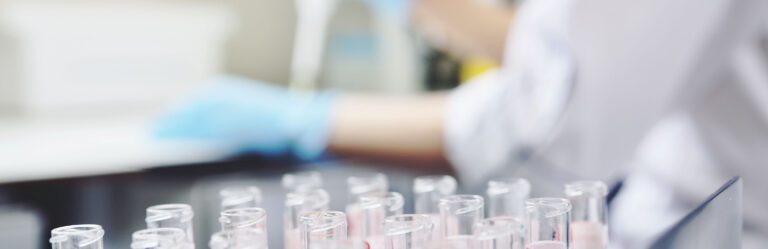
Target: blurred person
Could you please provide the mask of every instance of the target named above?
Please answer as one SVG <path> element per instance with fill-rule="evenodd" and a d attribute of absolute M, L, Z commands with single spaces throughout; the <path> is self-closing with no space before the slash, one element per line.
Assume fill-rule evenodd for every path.
<path fill-rule="evenodd" d="M 162 118 L 156 134 L 161 137 L 199 139 L 221 142 L 242 151 L 271 155 L 292 155 L 305 160 L 314 160 L 329 154 L 422 162 L 435 169 L 447 169 L 449 164 L 466 183 L 481 182 L 496 173 L 521 168 L 552 173 L 560 182 L 575 179 L 598 179 L 612 181 L 633 171 L 629 186 L 666 186 L 674 190 L 667 202 L 693 203 L 701 199 L 734 174 L 744 177 L 745 248 L 765 248 L 768 231 L 768 196 L 764 195 L 768 184 L 768 108 L 768 50 L 765 3 L 758 0 L 675 1 L 577 0 L 528 0 L 517 10 L 492 8 L 473 0 L 416 0 L 412 6 L 415 22 L 439 45 L 459 54 L 480 53 L 503 60 L 503 68 L 476 78 L 453 91 L 412 96 L 377 96 L 323 91 L 319 93 L 293 93 L 267 83 L 231 77 L 219 79 Z M 507 40 L 498 31 L 514 15 Z"/>

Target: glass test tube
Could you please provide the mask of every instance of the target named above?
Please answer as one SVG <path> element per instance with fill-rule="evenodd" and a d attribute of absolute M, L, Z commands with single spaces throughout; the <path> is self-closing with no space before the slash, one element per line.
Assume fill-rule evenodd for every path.
<path fill-rule="evenodd" d="M 365 194 L 360 197 L 360 206 L 362 214 L 362 220 L 361 224 L 362 232 L 362 237 L 369 245 L 371 249 L 383 249 L 385 236 L 384 227 L 384 222 L 385 218 L 394 215 L 399 215 L 403 213 L 404 199 L 402 195 L 396 192 L 380 192 L 378 193 L 371 193 Z"/>
<path fill-rule="evenodd" d="M 51 237 L 49 241 L 51 243 L 52 249 L 103 249 L 103 237 L 105 232 L 100 225 L 90 224 L 86 224 L 84 225 L 73 225 L 55 228 L 51 232 Z"/>
<path fill-rule="evenodd" d="M 432 239 L 437 239 L 442 238 L 443 227 L 441 224 L 440 212 L 438 206 L 439 200 L 446 196 L 455 194 L 458 185 L 454 177 L 447 175 L 433 175 L 429 176 L 421 176 L 414 179 L 413 189 L 414 201 L 414 210 L 416 214 L 424 214 L 429 216 L 433 225 Z"/>
<path fill-rule="evenodd" d="M 569 240 L 569 228 L 571 205 L 567 199 L 559 198 L 534 198 L 526 201 L 526 208 L 528 231 L 526 235 L 526 249 L 564 249 L 568 248 Z"/>
<path fill-rule="evenodd" d="M 414 214 L 408 215 L 396 215 L 385 218 L 384 225 L 386 235 L 385 248 L 388 249 L 425 249 L 431 239 L 433 226 L 430 217 L 426 215 Z"/>
<path fill-rule="evenodd" d="M 223 189 L 219 193 L 221 201 L 221 211 L 226 210 L 240 208 L 257 207 L 261 206 L 262 198 L 261 190 L 255 186 L 247 186 L 243 187 L 231 187 Z"/>
<path fill-rule="evenodd" d="M 308 191 L 322 187 L 322 177 L 319 172 L 315 171 L 304 171 L 300 172 L 284 174 L 281 182 L 283 187 L 290 192 L 301 192 Z"/>
<path fill-rule="evenodd" d="M 261 208 L 241 208 L 222 211 L 219 220 L 222 227 L 221 233 L 226 240 L 227 249 L 264 249 L 268 248 L 267 237 L 266 211 Z"/>
<path fill-rule="evenodd" d="M 474 236 L 473 227 L 476 222 L 484 218 L 484 201 L 482 197 L 477 195 L 452 195 L 441 198 L 438 206 L 440 210 L 441 217 L 441 221 L 443 225 L 443 238 L 466 246 L 466 248 L 471 248 L 474 243 Z"/>
<path fill-rule="evenodd" d="M 367 176 L 361 176 L 359 177 L 355 176 L 347 178 L 348 196 L 348 204 L 345 210 L 348 216 L 349 234 L 350 237 L 354 238 L 362 236 L 362 229 L 361 225 L 362 221 L 362 212 L 359 204 L 360 196 L 370 193 L 380 193 L 388 191 L 388 181 L 386 175 L 379 173 L 378 173 Z"/>
<path fill-rule="evenodd" d="M 194 247 L 193 228 L 193 218 L 194 214 L 191 206 L 184 204 L 162 204 L 148 207 L 146 211 L 146 216 L 145 220 L 148 228 L 177 228 L 183 230 L 185 233 L 186 241 L 192 248 Z"/>
<path fill-rule="evenodd" d="M 319 211 L 304 213 L 300 216 L 300 224 L 301 246 L 302 249 L 310 249 L 317 245 L 328 243 L 328 241 L 342 241 L 347 239 L 347 217 L 343 212 L 333 211 Z"/>
<path fill-rule="evenodd" d="M 504 178 L 506 179 L 492 180 L 488 182 L 487 192 L 488 217 L 493 217 L 506 216 L 515 217 L 523 220 L 525 216 L 525 202 L 529 197 L 531 186 L 527 179 L 519 178 Z"/>
<path fill-rule="evenodd" d="M 187 244 L 186 241 L 186 236 L 183 230 L 176 228 L 150 228 L 137 231 L 132 234 L 132 238 L 131 249 L 184 249 Z"/>
<path fill-rule="evenodd" d="M 606 184 L 600 181 L 581 181 L 570 183 L 565 185 L 565 194 L 572 205 L 570 231 L 572 235 L 571 248 L 576 249 L 604 249 L 608 247 L 609 240 L 608 233 L 606 196 L 608 192 Z"/>
<path fill-rule="evenodd" d="M 315 190 L 304 192 L 292 192 L 287 194 L 286 198 L 284 214 L 284 247 L 287 249 L 296 249 L 300 248 L 300 235 L 299 231 L 300 225 L 300 215 L 307 212 L 323 211 L 328 210 L 330 198 L 327 192 L 322 189 L 313 189 Z"/>
<path fill-rule="evenodd" d="M 524 249 L 525 223 L 521 218 L 504 216 L 506 217 L 495 217 L 489 218 L 476 222 L 474 226 L 474 231 L 476 243 L 475 249 Z"/>

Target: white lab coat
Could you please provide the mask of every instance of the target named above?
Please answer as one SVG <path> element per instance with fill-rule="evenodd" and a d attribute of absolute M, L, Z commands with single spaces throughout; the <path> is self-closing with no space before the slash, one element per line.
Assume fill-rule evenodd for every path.
<path fill-rule="evenodd" d="M 513 25 L 503 69 L 480 77 L 452 93 L 448 105 L 445 139 L 447 156 L 465 182 L 481 182 L 500 172 L 521 169 L 543 172 L 559 183 L 576 179 L 597 179 L 613 181 L 631 174 L 667 184 L 675 193 L 676 201 L 695 203 L 701 200 L 732 176 L 744 176 L 745 224 L 752 231 L 768 235 L 768 148 L 768 35 L 766 2 L 759 0 L 642 0 L 527 0 Z"/>

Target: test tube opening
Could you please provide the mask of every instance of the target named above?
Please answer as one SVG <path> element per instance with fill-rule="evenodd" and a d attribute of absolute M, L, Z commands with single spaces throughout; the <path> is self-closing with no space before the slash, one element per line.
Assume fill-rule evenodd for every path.
<path fill-rule="evenodd" d="M 336 211 L 318 211 L 316 212 L 311 212 L 303 213 L 300 217 L 301 248 L 308 249 L 319 242 L 331 240 L 343 240 L 347 239 L 347 218 L 344 213 Z"/>
<path fill-rule="evenodd" d="M 266 221 L 267 215 L 265 210 L 261 208 L 241 208 L 222 211 L 219 218 L 222 228 L 221 232 L 217 236 L 212 238 L 211 244 L 225 244 L 229 248 L 245 248 L 254 249 L 267 248 L 267 226 Z M 215 241 L 217 238 L 219 242 Z"/>
<path fill-rule="evenodd" d="M 353 201 L 357 201 L 356 197 L 363 194 L 375 192 L 386 192 L 388 189 L 388 180 L 385 174 L 377 173 L 372 175 L 366 176 L 353 176 L 347 178 L 347 183 L 349 194 Z"/>
<path fill-rule="evenodd" d="M 300 172 L 284 174 L 281 181 L 283 187 L 287 190 L 294 192 L 308 191 L 314 189 L 322 187 L 322 177 L 320 173 L 316 171 L 304 171 Z"/>
<path fill-rule="evenodd" d="M 260 206 L 262 201 L 262 196 L 261 191 L 258 187 L 252 186 L 246 186 L 244 187 L 230 187 L 222 189 L 219 194 L 221 201 L 221 210 L 233 209 L 237 208 L 256 207 Z"/>
<path fill-rule="evenodd" d="M 570 218 L 571 204 L 567 199 L 559 198 L 534 198 L 526 201 L 526 207 L 528 231 L 526 235 L 526 245 L 529 249 L 544 248 L 559 248 L 563 249 L 568 248 L 570 236 Z"/>
<path fill-rule="evenodd" d="M 516 178 L 512 177 L 503 179 L 489 181 L 488 184 L 486 193 L 488 197 L 487 203 L 488 207 L 488 217 L 509 216 L 521 218 L 521 219 L 525 217 L 525 202 L 528 198 L 530 193 L 531 187 L 530 183 L 525 178 Z"/>
<path fill-rule="evenodd" d="M 261 208 L 240 208 L 227 210 L 221 212 L 219 220 L 222 226 L 222 230 L 233 230 L 245 228 L 260 228 L 259 225 L 263 225 L 266 221 L 266 211 Z"/>
<path fill-rule="evenodd" d="M 385 244 L 385 248 L 390 249 L 410 249 L 425 248 L 431 239 L 433 225 L 429 216 L 417 214 L 410 214 L 408 215 L 396 215 L 388 217 L 384 220 L 384 225 L 386 237 Z"/>
<path fill-rule="evenodd" d="M 193 223 L 192 221 L 194 214 L 191 206 L 187 204 L 162 204 L 160 205 L 151 206 L 146 209 L 146 218 L 145 220 L 148 228 L 179 228 L 185 232 L 187 243 L 194 245 L 193 230 Z"/>
<path fill-rule="evenodd" d="M 348 196 L 348 203 L 345 209 L 346 213 L 348 216 L 349 235 L 352 237 L 356 237 L 363 236 L 363 217 L 362 210 L 360 206 L 360 196 L 371 193 L 383 193 L 388 191 L 388 181 L 386 175 L 380 173 L 376 173 L 365 176 L 353 176 L 347 178 Z"/>
<path fill-rule="evenodd" d="M 322 189 L 316 189 L 309 191 L 292 192 L 287 194 L 286 199 L 284 213 L 284 244 L 286 249 L 298 249 L 301 245 L 301 236 L 299 231 L 300 225 L 300 215 L 307 212 L 322 211 L 328 210 L 328 206 L 330 201 L 330 197 L 326 191 Z"/>
<path fill-rule="evenodd" d="M 441 238 L 443 229 L 440 213 L 438 206 L 440 199 L 446 196 L 455 194 L 458 184 L 454 177 L 447 175 L 430 175 L 426 176 L 420 176 L 415 178 L 413 184 L 414 213 L 419 214 L 425 214 L 429 216 L 433 224 L 432 238 Z"/>
<path fill-rule="evenodd" d="M 476 222 L 484 218 L 484 201 L 481 196 L 473 195 L 452 195 L 440 198 L 439 206 L 441 217 L 441 223 L 443 227 L 442 238 L 448 240 L 459 241 L 467 246 L 471 246 L 473 239 L 473 227 Z"/>
<path fill-rule="evenodd" d="M 103 248 L 103 237 L 105 232 L 100 225 L 92 224 L 83 224 L 81 225 L 72 225 L 60 227 L 51 230 L 51 237 L 49 241 L 54 249 L 84 248 L 95 249 L 99 249 Z"/>
<path fill-rule="evenodd" d="M 131 249 L 168 249 L 183 248 L 186 242 L 184 231 L 177 228 L 150 228 L 137 231 L 132 234 L 132 238 Z"/>
<path fill-rule="evenodd" d="M 373 249 L 383 249 L 385 242 L 385 233 L 384 229 L 385 218 L 394 215 L 399 215 L 403 213 L 404 199 L 402 195 L 396 192 L 378 192 L 365 194 L 360 197 L 360 206 L 362 214 L 361 231 L 361 236 L 369 245 Z"/>

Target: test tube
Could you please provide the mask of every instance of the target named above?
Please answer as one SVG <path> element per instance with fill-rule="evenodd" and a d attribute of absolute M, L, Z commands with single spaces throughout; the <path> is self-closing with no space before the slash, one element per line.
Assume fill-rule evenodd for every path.
<path fill-rule="evenodd" d="M 362 229 L 361 225 L 362 221 L 362 213 L 359 202 L 362 195 L 370 193 L 380 193 L 388 191 L 388 181 L 386 175 L 379 173 L 368 175 L 369 176 L 355 176 L 347 178 L 348 196 L 348 204 L 345 210 L 348 216 L 349 232 L 349 236 L 354 238 L 362 236 Z"/>
<path fill-rule="evenodd" d="M 73 225 L 55 228 L 51 232 L 51 237 L 49 241 L 51 243 L 52 249 L 103 249 L 103 237 L 105 232 L 100 225 L 90 224 L 85 224 L 83 225 Z"/>
<path fill-rule="evenodd" d="M 571 248 L 576 249 L 604 249 L 608 247 L 609 240 L 608 233 L 606 196 L 608 191 L 606 184 L 600 181 L 581 181 L 570 183 L 565 185 L 565 194 L 572 206 L 570 230 L 572 234 Z"/>
<path fill-rule="evenodd" d="M 452 241 L 459 244 L 465 245 L 465 248 L 471 248 L 474 243 L 474 236 L 473 227 L 476 222 L 484 218 L 484 201 L 482 197 L 477 195 L 452 195 L 441 198 L 438 206 L 440 210 L 441 217 L 441 221 L 443 225 L 443 239 Z"/>
<path fill-rule="evenodd" d="M 133 233 L 132 238 L 131 249 L 184 249 L 187 244 L 185 234 L 183 230 L 176 228 L 150 228 L 137 231 Z"/>
<path fill-rule="evenodd" d="M 221 233 L 226 239 L 226 244 L 228 249 L 268 249 L 267 236 L 266 212 L 263 208 L 241 208 L 222 211 L 219 220 L 222 227 Z"/>
<path fill-rule="evenodd" d="M 411 214 L 407 215 L 396 215 L 385 218 L 384 225 L 386 235 L 385 248 L 388 249 L 425 249 L 431 239 L 433 226 L 430 216 L 417 214 Z"/>
<path fill-rule="evenodd" d="M 523 220 L 525 216 L 525 202 L 529 197 L 531 186 L 528 180 L 521 178 L 516 178 L 512 177 L 498 180 L 492 180 L 488 182 L 487 191 L 488 217 L 493 217 L 506 216 L 515 217 Z"/>
<path fill-rule="evenodd" d="M 385 234 L 384 229 L 384 222 L 385 218 L 394 215 L 399 215 L 403 213 L 404 199 L 402 195 L 396 192 L 377 193 L 370 193 L 360 196 L 360 205 L 362 212 L 362 220 L 361 224 L 362 230 L 362 237 L 368 244 L 371 249 L 384 249 L 384 243 Z"/>
<path fill-rule="evenodd" d="M 284 244 L 286 249 L 296 249 L 300 248 L 300 235 L 299 231 L 300 225 L 300 215 L 307 212 L 322 211 L 328 210 L 330 199 L 328 193 L 322 189 L 313 189 L 315 190 L 304 192 L 292 192 L 287 194 L 286 198 L 284 214 Z"/>
<path fill-rule="evenodd" d="M 507 217 L 495 217 L 489 218 L 476 222 L 474 226 L 474 231 L 476 243 L 475 249 L 524 249 L 525 224 L 521 218 L 505 216 Z"/>
<path fill-rule="evenodd" d="M 347 239 L 347 217 L 343 212 L 333 211 L 319 211 L 313 212 L 303 213 L 300 217 L 301 249 L 310 249 L 318 245 L 326 243 L 329 241 L 342 241 Z"/>
<path fill-rule="evenodd" d="M 290 192 L 303 192 L 308 191 L 322 187 L 322 177 L 319 172 L 315 171 L 304 171 L 300 172 L 284 174 L 282 178 L 282 186 Z"/>
<path fill-rule="evenodd" d="M 528 231 L 526 235 L 526 249 L 564 249 L 568 248 L 569 242 L 569 228 L 571 205 L 567 199 L 559 198 L 534 198 L 526 201 L 526 208 Z"/>
<path fill-rule="evenodd" d="M 421 176 L 414 179 L 413 189 L 414 201 L 414 210 L 416 214 L 424 214 L 430 217 L 433 227 L 432 238 L 437 239 L 442 237 L 443 227 L 441 224 L 440 212 L 438 206 L 439 200 L 446 196 L 455 194 L 457 187 L 457 182 L 454 177 L 447 175 L 432 175 L 428 176 Z"/>
<path fill-rule="evenodd" d="M 187 204 L 162 204 L 148 207 L 146 211 L 146 216 L 145 220 L 148 228 L 177 228 L 183 230 L 185 234 L 187 244 L 192 248 L 194 248 L 193 228 L 193 218 L 194 214 L 192 208 Z"/>
<path fill-rule="evenodd" d="M 219 193 L 221 201 L 221 210 L 227 210 L 232 209 L 253 207 L 257 207 L 261 206 L 262 196 L 261 191 L 258 187 L 254 186 L 247 186 L 243 187 L 231 187 L 223 189 Z"/>

